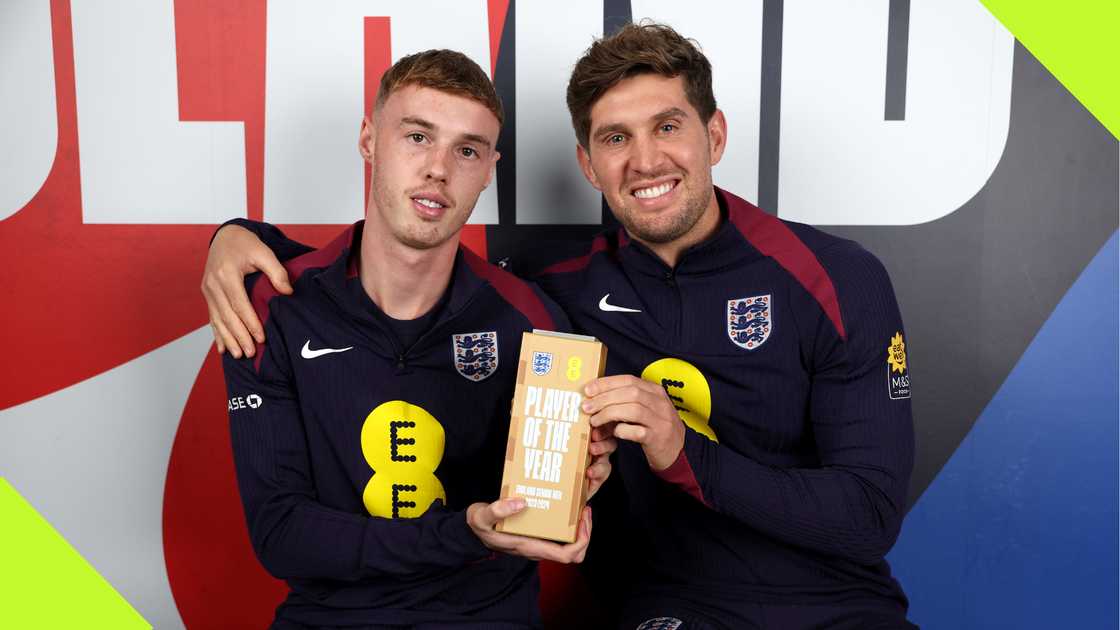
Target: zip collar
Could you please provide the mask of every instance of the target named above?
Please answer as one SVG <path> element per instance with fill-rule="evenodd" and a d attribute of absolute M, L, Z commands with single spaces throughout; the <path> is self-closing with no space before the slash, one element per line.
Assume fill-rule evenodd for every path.
<path fill-rule="evenodd" d="M 349 227 L 333 241 L 322 249 L 338 251 L 338 255 L 314 280 L 328 296 L 344 313 L 363 327 L 374 327 L 382 333 L 376 341 L 395 355 L 401 355 L 401 349 L 396 348 L 396 338 L 383 319 L 384 313 L 364 290 L 358 274 L 361 240 L 364 224 L 362 220 Z M 464 257 L 468 254 L 460 244 L 454 260 L 450 282 L 446 293 L 437 301 L 437 305 L 446 298 L 446 304 L 442 312 L 429 330 L 417 342 L 416 347 L 420 346 L 429 333 L 458 316 L 469 306 L 485 282 L 472 272 Z"/>

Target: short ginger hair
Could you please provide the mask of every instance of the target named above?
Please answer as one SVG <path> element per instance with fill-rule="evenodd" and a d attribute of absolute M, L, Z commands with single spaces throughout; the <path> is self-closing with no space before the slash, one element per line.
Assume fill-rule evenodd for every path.
<path fill-rule="evenodd" d="M 411 85 L 429 88 L 465 97 L 479 102 L 493 113 L 500 125 L 504 123 L 504 110 L 493 83 L 480 66 L 463 53 L 445 49 L 433 49 L 406 56 L 397 61 L 381 78 L 374 110 L 378 111 L 395 90 Z"/>

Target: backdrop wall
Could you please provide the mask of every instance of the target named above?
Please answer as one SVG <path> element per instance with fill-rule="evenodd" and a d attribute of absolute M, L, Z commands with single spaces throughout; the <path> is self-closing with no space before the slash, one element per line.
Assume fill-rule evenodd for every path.
<path fill-rule="evenodd" d="M 525 2 L 173 0 L 12 0 L 0 6 L 0 280 L 5 296 L 0 398 L 0 472 L 149 623 L 161 628 L 259 626 L 268 618 L 282 588 L 259 568 L 248 546 L 230 460 L 224 391 L 198 287 L 208 239 L 216 224 L 235 215 L 274 221 L 298 239 L 319 244 L 363 214 L 367 175 L 355 149 L 358 125 L 384 69 L 404 54 L 436 46 L 463 50 L 491 73 L 508 110 L 496 183 L 482 196 L 464 241 L 496 262 L 543 238 L 591 235 L 605 218 L 600 198 L 578 172 L 563 92 L 572 63 L 597 35 L 643 16 L 666 22 L 699 42 L 714 64 L 716 96 L 731 128 L 728 151 L 715 173 L 716 183 L 784 218 L 811 223 L 864 244 L 890 271 L 907 326 L 918 449 L 909 515 L 890 561 L 912 601 L 912 619 L 927 627 L 1116 627 L 1118 582 L 1117 222 L 1120 193 L 1120 151 L 1115 138 L 977 0 L 816 2 L 806 0 Z M 556 619 L 563 614 L 568 581 L 549 568 L 544 604 Z"/>

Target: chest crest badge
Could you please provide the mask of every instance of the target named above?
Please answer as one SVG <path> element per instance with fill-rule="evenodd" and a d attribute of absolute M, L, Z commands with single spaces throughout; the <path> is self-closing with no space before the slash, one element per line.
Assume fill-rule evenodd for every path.
<path fill-rule="evenodd" d="M 493 374 L 498 366 L 498 347 L 496 331 L 456 334 L 452 335 L 453 343 L 453 359 L 456 371 L 466 379 L 477 382 L 485 379 Z"/>
<path fill-rule="evenodd" d="M 772 296 L 768 294 L 728 300 L 727 305 L 727 328 L 728 336 L 734 344 L 746 350 L 753 351 L 766 342 L 773 329 L 773 319 Z"/>

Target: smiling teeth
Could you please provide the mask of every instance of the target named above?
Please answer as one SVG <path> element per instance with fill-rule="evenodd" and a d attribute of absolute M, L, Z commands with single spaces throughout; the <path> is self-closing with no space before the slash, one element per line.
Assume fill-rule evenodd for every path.
<path fill-rule="evenodd" d="M 658 186 L 636 190 L 633 194 L 637 197 L 643 199 L 651 199 L 665 194 L 674 188 L 675 184 L 671 182 L 666 183 Z"/>
<path fill-rule="evenodd" d="M 436 202 L 423 198 L 416 198 L 415 201 L 420 204 L 426 207 L 434 209 L 439 209 L 444 207 L 444 206 Z"/>

